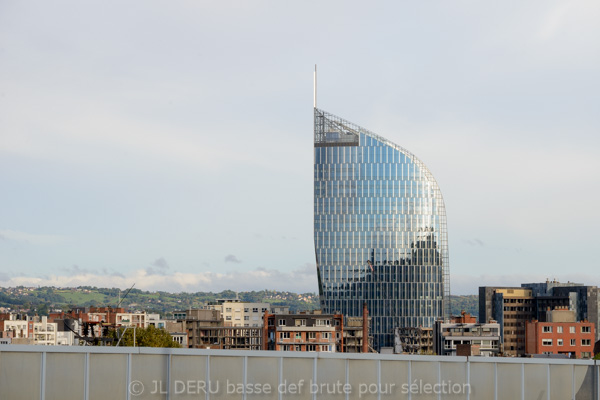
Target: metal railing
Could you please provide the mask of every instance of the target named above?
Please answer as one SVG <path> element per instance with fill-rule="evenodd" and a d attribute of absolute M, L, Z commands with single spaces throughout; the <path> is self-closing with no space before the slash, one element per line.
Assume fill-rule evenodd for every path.
<path fill-rule="evenodd" d="M 256 351 L 136 348 L 0 345 L 0 399 L 79 400 L 112 399 L 247 399 L 322 399 L 329 398 L 352 399 L 433 399 L 503 400 L 598 399 L 599 366 L 592 360 L 501 358 L 487 357 L 426 356 Z"/>

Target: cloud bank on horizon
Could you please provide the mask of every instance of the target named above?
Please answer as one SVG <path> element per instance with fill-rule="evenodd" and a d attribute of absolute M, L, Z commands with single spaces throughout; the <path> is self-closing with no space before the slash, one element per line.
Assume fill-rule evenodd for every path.
<path fill-rule="evenodd" d="M 8 287 L 23 286 L 29 287 L 36 286 L 73 287 L 84 286 L 128 288 L 135 283 L 135 287 L 142 290 L 155 291 L 182 292 L 217 292 L 225 290 L 247 291 L 272 290 L 290 291 L 298 293 L 315 293 L 317 288 L 315 265 L 306 265 L 289 272 L 284 272 L 262 268 L 245 271 L 205 272 L 200 273 L 155 271 L 153 268 L 139 269 L 124 274 L 119 272 L 86 270 L 75 266 L 58 274 L 34 277 L 19 275 L 0 274 L 0 286 Z"/>
<path fill-rule="evenodd" d="M 137 289 L 151 291 L 182 292 L 219 292 L 224 290 L 247 291 L 274 290 L 302 293 L 317 293 L 318 289 L 314 264 L 305 266 L 289 272 L 259 268 L 243 271 L 235 270 L 224 272 L 205 272 L 197 273 L 181 272 L 157 273 L 150 268 L 134 270 L 125 274 L 112 271 L 93 271 L 83 270 L 76 266 L 72 266 L 68 274 L 54 274 L 36 277 L 0 273 L 0 287 L 14 287 L 18 286 L 33 287 L 39 286 L 68 287 L 84 286 L 118 288 L 125 289 L 134 284 Z M 518 287 L 523 283 L 543 282 L 549 279 L 561 282 L 573 282 L 589 285 L 600 286 L 600 279 L 597 275 L 575 274 L 563 274 L 549 277 L 542 274 L 495 275 L 483 275 L 475 276 L 454 274 L 451 283 L 451 295 L 477 295 L 479 286 L 509 286 Z"/>

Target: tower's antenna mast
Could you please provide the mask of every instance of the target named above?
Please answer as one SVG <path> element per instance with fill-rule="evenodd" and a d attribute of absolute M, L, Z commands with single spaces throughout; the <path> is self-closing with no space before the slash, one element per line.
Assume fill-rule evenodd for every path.
<path fill-rule="evenodd" d="M 314 108 L 318 107 L 317 106 L 317 66 L 315 63 L 314 78 Z"/>

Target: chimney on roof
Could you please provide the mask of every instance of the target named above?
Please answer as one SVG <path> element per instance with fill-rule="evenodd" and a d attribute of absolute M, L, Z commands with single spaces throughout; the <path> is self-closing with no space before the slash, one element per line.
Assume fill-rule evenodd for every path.
<path fill-rule="evenodd" d="M 367 304 L 365 301 L 363 304 L 363 331 L 362 352 L 367 354 L 368 350 L 368 313 Z"/>

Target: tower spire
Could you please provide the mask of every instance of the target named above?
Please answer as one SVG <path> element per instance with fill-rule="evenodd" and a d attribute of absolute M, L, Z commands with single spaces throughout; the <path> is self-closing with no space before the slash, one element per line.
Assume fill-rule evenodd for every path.
<path fill-rule="evenodd" d="M 314 78 L 313 98 L 314 108 L 318 107 L 317 106 L 317 66 L 315 63 Z"/>

